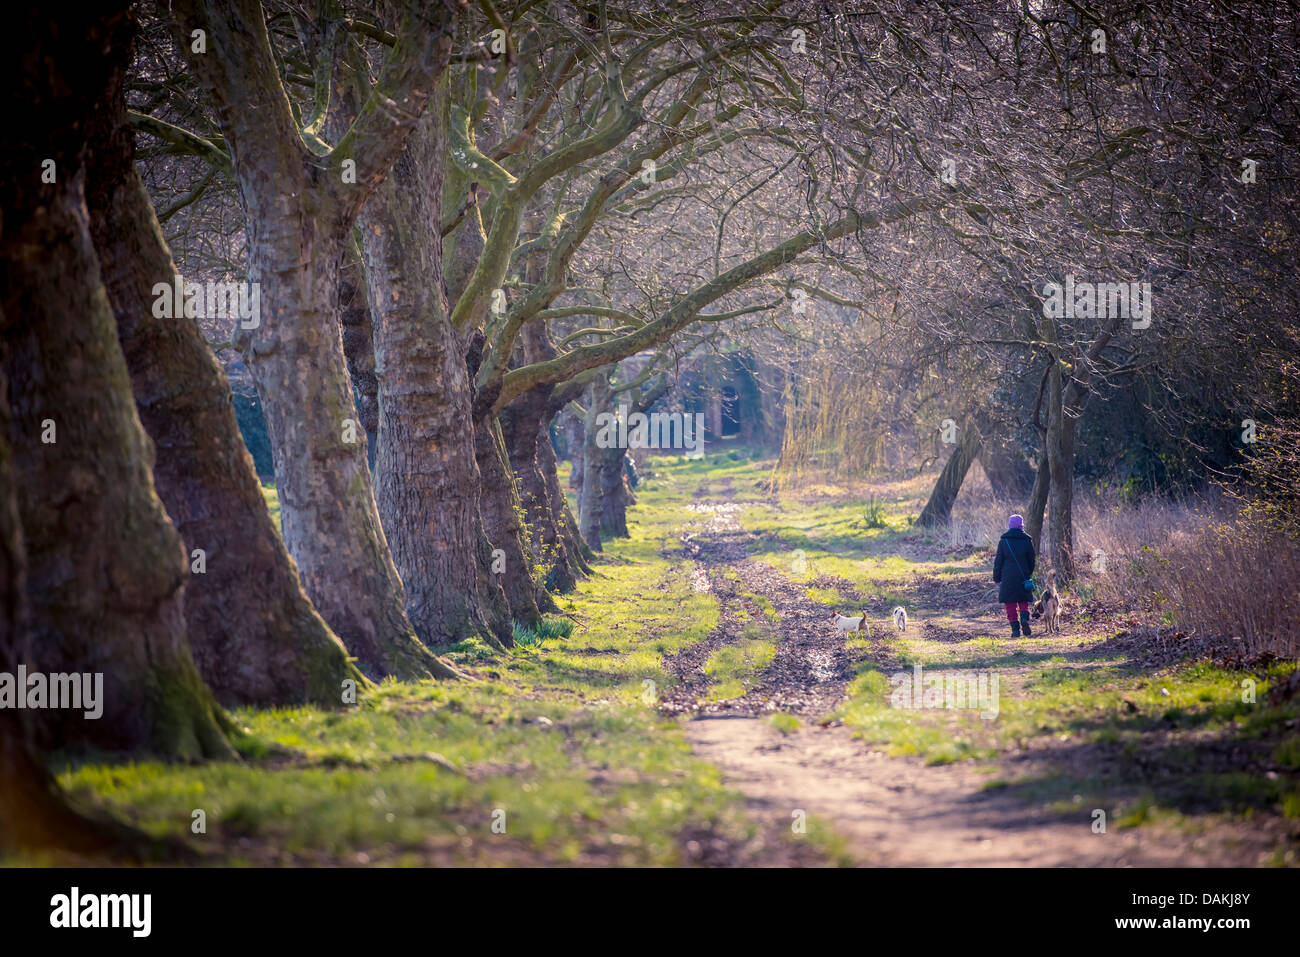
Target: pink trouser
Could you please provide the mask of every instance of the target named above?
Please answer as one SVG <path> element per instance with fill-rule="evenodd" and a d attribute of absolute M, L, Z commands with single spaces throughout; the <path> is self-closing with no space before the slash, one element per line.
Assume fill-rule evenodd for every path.
<path fill-rule="evenodd" d="M 1017 609 L 1021 614 L 1028 613 L 1030 609 L 1030 602 L 1025 602 L 1015 603 L 1013 602 L 1004 604 L 1008 621 L 1015 624 L 1018 620 Z"/>

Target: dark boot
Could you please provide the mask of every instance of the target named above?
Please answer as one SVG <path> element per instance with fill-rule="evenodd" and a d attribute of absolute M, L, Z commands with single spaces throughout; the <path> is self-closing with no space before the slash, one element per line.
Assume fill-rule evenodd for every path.
<path fill-rule="evenodd" d="M 1020 612 L 1020 627 L 1023 631 L 1024 637 L 1031 637 L 1030 620 L 1030 616 L 1029 612 Z"/>
<path fill-rule="evenodd" d="M 1010 623 L 1012 635 L 1013 638 L 1018 638 L 1021 634 L 1021 627 L 1019 622 L 1012 621 Z"/>

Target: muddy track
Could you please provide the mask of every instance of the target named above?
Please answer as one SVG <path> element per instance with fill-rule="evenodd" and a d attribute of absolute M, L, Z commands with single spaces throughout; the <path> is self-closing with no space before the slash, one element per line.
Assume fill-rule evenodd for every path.
<path fill-rule="evenodd" d="M 776 712 L 790 713 L 814 722 L 826 716 L 844 697 L 858 657 L 845 647 L 844 639 L 828 621 L 828 610 L 779 572 L 749 558 L 747 548 L 757 537 L 741 528 L 738 518 L 741 506 L 727 501 L 696 502 L 689 507 L 697 518 L 681 539 L 687 557 L 694 563 L 693 580 L 698 589 L 711 591 L 719 601 L 720 622 L 708 638 L 665 660 L 678 682 L 661 694 L 660 709 L 669 714 L 727 715 L 756 717 Z M 746 621 L 765 621 L 765 610 L 754 596 L 766 597 L 780 618 L 765 625 L 766 635 L 775 641 L 776 655 L 743 697 L 715 703 L 706 700 L 711 683 L 703 668 L 710 656 L 725 646 L 741 642 Z M 873 632 L 885 625 L 878 620 L 873 626 Z M 878 663 L 884 664 L 883 648 Z"/>
<path fill-rule="evenodd" d="M 1059 812 L 987 786 L 990 776 L 967 762 L 927 767 L 918 757 L 892 757 L 856 738 L 847 727 L 821 721 L 844 699 L 855 661 L 869 659 L 887 673 L 900 667 L 878 638 L 890 624 L 880 603 L 865 603 L 874 634 L 867 649 L 850 649 L 828 621 L 828 610 L 776 570 L 750 559 L 746 549 L 758 538 L 739 526 L 740 506 L 726 499 L 707 501 L 704 489 L 689 510 L 696 514 L 681 537 L 696 589 L 712 591 L 719 603 L 720 623 L 706 639 L 665 660 L 678 682 L 661 691 L 660 710 L 687 718 L 682 727 L 696 755 L 720 768 L 726 781 L 745 795 L 748 808 L 765 833 L 791 828 L 791 820 L 806 812 L 830 823 L 855 863 L 878 866 L 1255 866 L 1267 861 L 1277 835 L 1257 834 L 1249 821 L 1220 824 L 1212 837 L 1172 829 L 1113 828 L 1103 837 L 1093 832 L 1088 814 Z M 740 699 L 710 702 L 711 680 L 702 669 L 714 651 L 745 640 L 745 627 L 766 620 L 761 597 L 772 603 L 780 619 L 765 626 L 765 638 L 775 641 L 776 655 Z M 930 640 L 960 643 L 999 632 L 995 615 L 960 616 L 961 625 L 938 624 L 918 615 L 913 624 Z M 963 612 L 983 594 L 982 582 L 939 583 L 916 575 L 910 585 L 940 607 Z M 792 713 L 804 720 L 800 727 L 779 729 L 766 718 L 774 712 Z M 826 579 L 814 584 L 835 588 L 848 599 L 860 598 L 846 581 Z M 1024 752 L 1006 759 L 1009 777 L 1034 756 Z M 713 862 L 733 866 L 744 863 L 720 846 Z M 820 860 L 790 860 L 796 866 Z"/>

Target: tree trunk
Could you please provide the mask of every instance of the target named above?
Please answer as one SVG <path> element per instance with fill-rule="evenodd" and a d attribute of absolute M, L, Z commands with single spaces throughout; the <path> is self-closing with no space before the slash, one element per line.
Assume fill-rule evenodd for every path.
<path fill-rule="evenodd" d="M 948 525 L 951 517 L 951 512 L 969 468 L 978 455 L 982 444 L 979 432 L 972 422 L 968 421 L 961 426 L 961 434 L 957 445 L 941 473 L 919 518 L 917 524 L 923 527 L 936 527 Z"/>
<path fill-rule="evenodd" d="M 550 438 L 549 425 L 544 422 L 539 430 L 538 443 L 538 462 L 546 487 L 546 491 L 562 551 L 574 577 L 584 577 L 592 572 L 587 560 L 590 554 L 577 532 L 577 522 L 570 509 L 559 480 L 556 454 Z"/>
<path fill-rule="evenodd" d="M 361 249 L 355 238 L 349 244 L 347 256 L 342 268 L 339 294 L 341 337 L 348 370 L 356 396 L 360 423 L 366 433 L 370 464 L 373 471 L 378 444 L 379 418 L 378 382 L 376 376 L 373 325 Z"/>
<path fill-rule="evenodd" d="M 1060 364 L 1056 362 L 1049 377 L 1049 393 L 1050 416 L 1046 445 L 1047 463 L 1050 471 L 1051 487 L 1048 506 L 1050 519 L 1052 566 L 1059 582 L 1070 582 L 1075 576 L 1073 544 L 1072 501 L 1075 436 L 1077 419 L 1065 414 L 1063 377 Z"/>
<path fill-rule="evenodd" d="M 578 508 L 578 528 L 581 529 L 581 514 L 583 498 L 583 487 L 586 473 L 585 448 L 585 429 L 578 432 L 579 441 L 571 453 L 571 466 L 569 486 L 573 489 Z M 583 540 L 580 532 L 579 539 Z"/>
<path fill-rule="evenodd" d="M 3 370 L 4 343 L 0 340 L 0 672 L 14 673 L 17 665 L 31 660 L 32 649 L 25 625 L 26 558 L 16 495 L 18 480 L 14 470 L 9 440 L 12 426 L 9 410 L 6 380 Z"/>
<path fill-rule="evenodd" d="M 548 385 L 522 393 L 496 411 L 524 522 L 524 545 L 537 569 L 532 576 L 539 607 L 543 610 L 556 610 L 551 591 L 571 592 L 582 569 L 569 555 L 549 493 L 541 449 L 543 445 L 551 452 L 548 426 L 558 405 L 565 401 L 554 386 Z M 530 323 L 523 328 L 515 345 L 513 361 L 527 363 L 552 359 L 557 354 L 544 323 Z M 525 257 L 522 265 L 524 282 L 536 286 L 544 281 L 544 256 L 536 253 Z M 528 217 L 528 231 L 535 237 L 542 233 L 544 216 L 534 213 Z M 553 454 L 547 461 L 554 467 Z"/>
<path fill-rule="evenodd" d="M 579 501 L 579 529 L 581 537 L 592 550 L 598 552 L 603 550 L 601 539 L 601 522 L 603 515 L 602 499 L 605 489 L 603 474 L 605 459 L 605 450 L 599 446 L 598 416 L 607 411 L 611 392 L 608 380 L 603 374 L 593 380 L 588 396 L 589 401 L 584 428 L 582 451 L 583 476 Z"/>
<path fill-rule="evenodd" d="M 45 709 L 40 715 L 44 733 L 64 747 L 92 746 L 154 753 L 170 758 L 235 757 L 224 731 L 230 726 L 198 674 L 186 640 L 182 595 L 188 569 L 181 541 L 157 496 L 151 474 L 154 450 L 136 415 L 130 381 L 94 253 L 85 204 L 83 166 L 87 126 L 113 70 L 123 68 L 131 30 L 124 11 L 90 14 L 60 7 L 56 15 L 28 14 L 21 42 L 22 58 L 6 56 L 7 69 L 20 68 L 3 85 L 11 136 L 0 176 L 0 319 L 13 428 L 14 461 L 29 571 L 27 585 L 33 671 L 102 673 L 102 716 L 90 720 L 79 710 Z M 39 173 L 44 159 L 53 159 L 56 182 L 42 183 Z"/>
<path fill-rule="evenodd" d="M 583 417 L 568 411 L 564 421 L 570 465 L 568 487 L 573 490 L 575 503 L 581 510 L 583 481 L 585 474 L 585 459 L 584 455 L 585 433 Z M 590 573 L 591 567 L 588 563 L 594 559 L 595 554 L 581 534 L 580 520 L 570 507 L 568 497 L 560 487 L 557 472 L 552 497 L 557 509 L 565 518 L 562 530 L 568 540 L 571 552 L 583 561 L 586 571 Z"/>
<path fill-rule="evenodd" d="M 228 383 L 194 319 L 183 313 L 164 320 L 153 316 L 153 284 L 172 281 L 176 271 L 143 184 L 134 168 L 132 140 L 122 96 L 123 71 L 116 72 L 92 120 L 86 185 L 91 228 L 141 420 L 157 451 L 153 480 L 193 560 L 195 550 L 201 550 L 203 573 L 191 576 L 185 592 L 185 614 L 191 649 L 202 676 L 222 703 L 233 705 L 339 704 L 344 679 L 361 679 L 344 648 L 307 599 L 294 566 L 272 522 L 234 415 Z"/>
<path fill-rule="evenodd" d="M 626 511 L 630 497 L 625 481 L 627 455 L 626 450 L 620 447 L 603 450 L 603 460 L 601 464 L 601 529 L 603 534 L 612 538 L 625 538 L 629 536 L 626 518 Z"/>
<path fill-rule="evenodd" d="M 604 481 L 602 526 L 613 537 L 628 537 L 626 514 L 627 507 L 635 502 L 634 492 L 636 461 L 627 448 L 621 446 L 606 450 L 603 477 Z M 629 418 L 633 415 L 646 415 L 671 388 L 671 380 L 665 375 L 660 375 L 654 383 L 647 388 L 643 388 L 644 384 L 629 384 L 628 390 L 619 390 L 620 399 L 626 393 Z"/>
<path fill-rule="evenodd" d="M 1037 550 L 1042 553 L 1042 532 L 1044 524 L 1045 511 L 1050 493 L 1051 483 L 1051 474 L 1044 451 L 1035 474 L 1035 478 L 1031 493 L 1027 510 L 1023 517 L 1026 534 L 1031 538 Z"/>
<path fill-rule="evenodd" d="M 539 608 L 539 590 L 534 584 L 532 577 L 534 558 L 524 545 L 520 517 L 522 509 L 497 418 L 489 413 L 475 421 L 474 430 L 476 457 L 482 479 L 480 505 L 485 533 L 494 551 L 493 568 L 504 567 L 498 574 L 512 618 L 524 626 L 534 626 L 540 619 L 542 610 L 551 610 L 555 605 L 543 594 L 543 603 L 551 607 Z"/>
<path fill-rule="evenodd" d="M 580 488 L 583 476 L 584 417 L 577 414 L 572 407 L 567 407 L 560 412 L 560 424 L 566 439 L 565 444 L 571 466 L 568 486 L 575 491 L 575 495 Z M 576 496 L 579 502 L 581 498 Z"/>
<path fill-rule="evenodd" d="M 7 710 L 0 713 L 0 851 L 11 852 L 21 849 L 59 849 L 81 854 L 111 853 L 115 856 L 131 851 L 134 844 L 147 842 L 147 837 L 115 822 L 98 820 L 85 816 L 69 805 L 67 797 L 46 768 L 37 760 L 27 742 L 18 718 Z"/>
<path fill-rule="evenodd" d="M 560 592 L 570 592 L 576 585 L 576 576 L 565 547 L 554 511 L 542 460 L 542 447 L 550 444 L 547 426 L 551 386 L 523 393 L 501 411 L 499 418 L 512 469 L 516 475 L 521 504 L 526 516 L 530 547 L 543 567 L 545 587 Z"/>
<path fill-rule="evenodd" d="M 524 506 L 534 552 L 540 557 L 546 569 L 545 584 L 549 590 L 566 593 L 576 587 L 577 580 L 591 573 L 585 557 L 590 554 L 577 534 L 577 524 L 570 511 L 559 482 L 555 452 L 551 439 L 550 423 L 580 387 L 567 385 L 563 387 L 544 386 L 520 395 L 503 410 L 499 417 Z M 524 362 L 536 361 L 556 354 L 543 327 L 533 326 L 524 331 Z"/>
<path fill-rule="evenodd" d="M 298 563 L 304 585 L 317 609 L 370 676 L 418 677 L 453 673 L 418 642 L 405 612 L 404 590 L 380 523 L 368 464 L 366 435 L 359 423 L 344 357 L 337 313 L 341 264 L 356 212 L 390 167 L 446 64 L 448 10 L 439 3 L 425 11 L 433 20 L 418 37 L 405 34 L 389 56 L 420 51 L 415 60 L 394 71 L 392 95 L 400 100 L 382 108 L 370 100 L 357 119 L 371 118 L 350 144 L 356 168 L 352 183 L 343 176 L 337 156 L 322 157 L 306 149 L 285 95 L 271 49 L 261 5 L 251 0 L 178 0 L 175 6 L 183 46 L 197 75 L 212 88 L 222 131 L 230 150 L 246 218 L 249 278 L 261 295 L 260 324 L 242 334 L 239 344 L 248 360 L 266 415 L 280 499 L 284 542 Z M 204 29 L 214 53 L 193 53 L 186 40 L 192 29 Z"/>
<path fill-rule="evenodd" d="M 438 669 L 436 660 L 418 643 L 405 613 L 404 589 L 381 527 L 368 466 L 365 432 L 358 426 L 334 311 L 341 246 L 317 234 L 317 227 L 305 211 L 283 242 L 250 245 L 250 277 L 262 287 L 262 322 L 269 332 L 251 345 L 251 367 L 265 411 L 272 447 L 285 543 L 298 562 L 307 590 L 318 610 L 371 677 L 417 678 Z"/>
<path fill-rule="evenodd" d="M 11 852 L 20 848 L 63 848 L 79 852 L 103 851 L 117 842 L 118 835 L 113 828 L 81 816 L 71 808 L 47 769 L 36 759 L 28 743 L 18 710 L 0 709 L 0 851 Z M 18 664 L 31 661 L 31 649 L 24 623 L 26 575 L 24 550 L 15 492 L 17 485 L 9 446 L 10 422 L 4 374 L 0 370 L 0 670 L 13 674 Z"/>
<path fill-rule="evenodd" d="M 562 542 L 575 577 L 584 577 L 592 572 L 589 560 L 595 555 L 579 535 L 579 523 L 571 508 L 558 474 L 558 462 L 555 450 L 551 442 L 549 427 L 543 422 L 538 437 L 538 460 L 546 485 L 550 506 Z M 576 500 L 580 502 L 583 467 L 582 447 L 583 441 L 582 421 L 569 409 L 567 400 L 559 409 L 559 427 L 563 432 L 571 466 L 567 487 L 574 490 Z"/>
<path fill-rule="evenodd" d="M 375 351 L 380 417 L 375 493 L 386 534 L 406 590 L 408 614 L 421 638 L 432 645 L 446 645 L 476 634 L 499 646 L 508 636 L 510 624 L 481 599 L 476 557 L 480 532 L 480 476 L 475 454 L 471 384 L 459 341 L 450 324 L 442 280 L 441 241 L 436 227 L 440 220 L 442 137 L 434 111 L 428 111 L 406 144 L 403 155 L 362 214 L 362 232 L 370 299 L 374 305 Z M 488 588 L 500 588 L 489 578 Z"/>

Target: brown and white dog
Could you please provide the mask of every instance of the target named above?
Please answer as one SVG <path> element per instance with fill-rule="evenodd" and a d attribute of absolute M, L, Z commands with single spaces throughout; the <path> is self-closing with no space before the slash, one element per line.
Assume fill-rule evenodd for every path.
<path fill-rule="evenodd" d="M 840 635 L 846 635 L 851 632 L 858 633 L 864 633 L 870 638 L 870 632 L 865 612 L 859 617 L 849 617 L 833 614 L 830 619 L 835 625 Z"/>
<path fill-rule="evenodd" d="M 1042 593 L 1033 606 L 1032 615 L 1034 619 L 1043 619 L 1047 633 L 1059 633 L 1059 619 L 1061 606 L 1060 598 L 1055 586 L 1055 571 L 1048 573 L 1046 585 Z"/>

